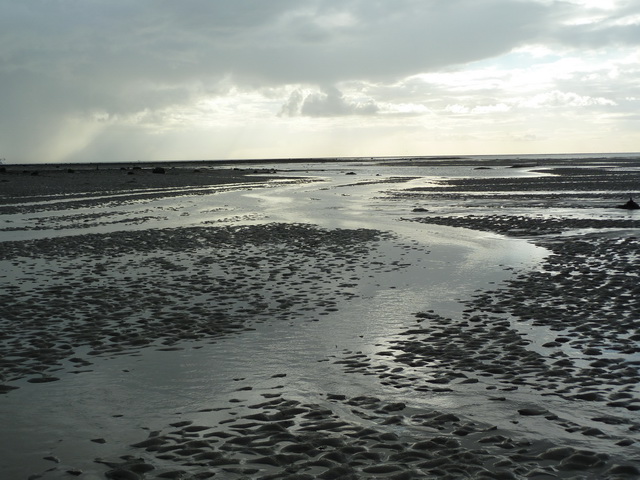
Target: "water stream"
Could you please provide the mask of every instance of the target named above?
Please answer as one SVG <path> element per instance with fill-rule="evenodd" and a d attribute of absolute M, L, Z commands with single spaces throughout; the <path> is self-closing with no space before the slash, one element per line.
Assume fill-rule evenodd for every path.
<path fill-rule="evenodd" d="M 476 290 L 490 288 L 512 275 L 508 267 L 534 268 L 548 252 L 522 240 L 506 239 L 495 235 L 399 221 L 413 206 L 385 200 L 383 192 L 391 186 L 380 182 L 378 173 L 359 172 L 358 176 L 345 176 L 343 170 L 323 173 L 317 182 L 185 196 L 127 202 L 84 213 L 124 216 L 143 211 L 151 219 L 138 224 L 85 227 L 20 231 L 21 238 L 111 232 L 119 230 L 221 224 L 288 222 L 314 224 L 326 228 L 369 228 L 395 232 L 397 240 L 384 240 L 377 247 L 388 261 L 402 263 L 404 267 L 357 279 L 358 297 L 341 300 L 336 311 L 317 320 L 314 311 L 293 321 L 261 323 L 252 331 L 211 342 L 194 342 L 177 351 L 158 351 L 150 347 L 133 356 L 95 359 L 89 373 L 62 376 L 61 380 L 52 384 L 21 384 L 21 388 L 0 397 L 3 431 L 0 441 L 2 469 L 7 478 L 23 478 L 52 464 L 43 457 L 55 456 L 62 462 L 83 470 L 86 478 L 102 478 L 102 467 L 93 463 L 95 456 L 122 455 L 122 446 L 141 440 L 141 429 L 153 430 L 184 417 L 211 424 L 224 416 L 224 412 L 198 412 L 210 406 L 223 405 L 236 398 L 259 401 L 261 392 L 285 391 L 288 397 L 319 403 L 327 392 L 353 396 L 373 393 L 391 398 L 400 393 L 381 387 L 376 377 L 348 374 L 328 360 L 348 352 L 376 353 L 389 339 L 416 320 L 412 313 L 432 309 L 444 315 L 458 315 L 463 307 L 457 300 L 467 298 Z M 474 406 L 474 399 L 451 396 L 442 396 L 434 407 L 453 410 Z M 431 401 L 416 394 L 410 401 L 418 403 Z M 252 391 L 238 391 L 238 385 L 252 385 Z M 508 423 L 496 413 L 489 421 Z M 55 216 L 82 213 L 58 211 Z M 107 443 L 99 444 L 87 439 L 104 439 Z"/>

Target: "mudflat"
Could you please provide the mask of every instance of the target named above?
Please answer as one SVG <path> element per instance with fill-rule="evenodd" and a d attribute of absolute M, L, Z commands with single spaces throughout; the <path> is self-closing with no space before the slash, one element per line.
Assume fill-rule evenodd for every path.
<path fill-rule="evenodd" d="M 629 165 L 527 165 L 528 175 L 511 175 L 503 161 L 481 165 L 500 174 L 478 176 L 477 165 L 450 158 L 440 166 L 460 168 L 463 175 L 422 181 L 414 162 L 406 162 L 407 175 L 386 174 L 387 165 L 353 164 L 327 178 L 330 162 L 302 177 L 295 166 L 226 168 L 184 164 L 159 174 L 148 168 L 92 166 L 32 171 L 10 167 L 0 175 L 1 348 L 0 407 L 13 439 L 2 444 L 2 468 L 15 477 L 303 479 L 412 478 L 640 478 L 640 391 L 640 356 L 638 262 L 640 216 L 614 207 L 633 195 L 638 175 Z M 506 278 L 498 283 L 477 285 L 474 294 L 457 299 L 458 308 L 439 309 L 436 302 L 414 300 L 416 309 L 407 314 L 395 300 L 410 290 L 403 282 L 421 261 L 434 286 L 453 258 L 440 256 L 430 245 L 433 225 L 437 235 L 504 236 L 547 250 L 535 266 L 500 265 Z M 329 193 L 341 198 L 330 210 L 336 216 L 359 194 L 371 210 L 418 231 L 425 241 L 408 241 L 400 229 L 341 227 L 271 220 L 277 210 L 264 210 L 263 204 L 289 204 L 274 179 L 293 181 L 292 199 L 321 210 Z M 228 202 L 249 189 L 273 192 L 241 212 Z M 222 198 L 229 212 L 202 206 L 205 200 Z M 384 334 L 368 332 L 367 323 L 384 324 L 391 325 Z M 44 403 L 36 398 L 50 397 L 49 405 L 64 421 L 46 415 Z M 338 348 L 346 341 L 361 348 Z M 19 412 L 31 408 L 30 420 Z"/>

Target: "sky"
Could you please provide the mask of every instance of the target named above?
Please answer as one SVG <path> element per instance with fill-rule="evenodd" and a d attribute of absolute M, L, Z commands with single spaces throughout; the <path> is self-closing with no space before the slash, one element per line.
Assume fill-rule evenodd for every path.
<path fill-rule="evenodd" d="M 0 158 L 7 163 L 138 161 L 359 156 L 579 153 L 640 151 L 640 2 L 636 0 L 45 0 L 0 0 Z"/>

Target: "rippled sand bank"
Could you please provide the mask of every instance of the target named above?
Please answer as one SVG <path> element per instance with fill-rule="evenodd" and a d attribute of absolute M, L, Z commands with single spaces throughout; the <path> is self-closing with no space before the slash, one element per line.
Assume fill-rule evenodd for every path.
<path fill-rule="evenodd" d="M 72 436 L 91 457 L 83 459 L 50 443 L 35 447 L 22 465 L 3 452 L 3 469 L 38 478 L 200 478 L 323 479 L 384 478 L 635 478 L 639 476 L 639 373 L 636 218 L 591 218 L 581 210 L 579 226 L 571 216 L 546 216 L 543 207 L 499 215 L 482 211 L 460 214 L 460 204 L 442 208 L 456 193 L 475 189 L 472 180 L 446 186 L 445 201 L 438 191 L 400 190 L 389 194 L 410 209 L 417 204 L 433 210 L 401 217 L 418 225 L 431 223 L 526 237 L 551 252 L 535 271 L 514 272 L 512 279 L 463 300 L 459 316 L 425 309 L 401 320 L 405 324 L 366 351 L 330 350 L 316 359 L 337 379 L 333 388 L 301 396 L 285 364 L 261 379 L 236 376 L 217 386 L 227 393 L 193 409 L 179 407 L 173 417 L 156 418 L 152 427 L 140 426 L 122 410 L 110 416 L 130 422 L 127 436 L 111 427 L 87 439 L 72 431 L 59 432 L 60 442 Z M 430 251 L 404 242 L 392 232 L 364 229 L 326 229 L 310 225 L 267 223 L 256 225 L 200 226 L 64 236 L 0 243 L 0 262 L 12 271 L 2 277 L 2 401 L 25 391 L 42 397 L 73 377 L 89 381 L 109 359 L 117 359 L 126 376 L 150 350 L 181 358 L 180 351 L 216 349 L 227 337 L 252 335 L 253 330 L 308 321 L 317 326 L 363 295 L 362 285 L 392 273 L 399 275 Z M 364 395 L 352 395 L 348 379 L 372 389 Z M 392 259 L 383 246 L 393 243 L 400 254 Z M 565 234 L 575 227 L 592 229 L 589 234 Z M 522 207 L 519 197 L 505 193 L 511 205 Z M 463 203 L 481 201 L 480 187 L 477 199 L 464 193 Z M 193 185 L 185 174 L 182 180 L 171 187 Z M 535 190 L 531 183 L 520 183 L 518 191 Z M 159 380 L 168 365 L 157 365 Z M 73 417 L 73 398 L 69 399 L 69 417 Z M 19 195 L 4 203 L 20 204 Z M 44 190 L 27 195 L 41 198 Z M 568 194 L 571 205 L 580 199 Z"/>

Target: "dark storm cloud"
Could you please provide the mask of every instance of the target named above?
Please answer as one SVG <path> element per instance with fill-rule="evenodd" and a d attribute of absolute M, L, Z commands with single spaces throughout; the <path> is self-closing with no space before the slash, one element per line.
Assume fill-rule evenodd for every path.
<path fill-rule="evenodd" d="M 135 82 L 152 82 L 158 84 L 210 83 L 231 75 L 238 82 L 261 84 L 298 83 L 330 84 L 349 79 L 393 78 L 499 55 L 523 43 L 556 36 L 559 42 L 580 44 L 590 37 L 601 46 L 606 42 L 638 41 L 638 29 L 627 26 L 612 26 L 595 29 L 559 26 L 573 8 L 561 3 L 546 5 L 534 1 L 500 0 L 462 0 L 328 1 L 196 1 L 178 2 L 166 0 L 110 1 L 42 1 L 16 2 L 4 0 L 1 5 L 2 71 L 13 70 L 42 76 L 43 80 L 75 83 L 94 90 L 98 101 L 108 101 L 110 91 L 116 96 L 135 88 Z"/>
<path fill-rule="evenodd" d="M 392 2 L 358 1 L 343 2 L 327 1 L 298 2 L 290 1 L 199 1 L 177 2 L 164 0 L 106 1 L 13 2 L 5 0 L 2 5 L 2 48 L 3 70 L 22 70 L 62 81 L 89 83 L 118 92 L 135 81 L 152 81 L 160 83 L 213 80 L 232 74 L 236 81 L 286 83 L 306 82 L 327 84 L 347 79 L 376 76 L 396 77 L 436 67 L 479 59 L 505 52 L 519 43 L 532 38 L 554 17 L 553 10 L 536 3 L 507 0 L 469 0 L 427 1 L 397 0 Z"/>
<path fill-rule="evenodd" d="M 603 47 L 608 44 L 638 43 L 638 25 L 616 24 L 615 19 L 596 25 L 564 26 L 564 22 L 579 11 L 580 6 L 558 1 L 553 3 L 526 0 L 309 0 L 188 0 L 181 2 L 170 0 L 32 0 L 26 1 L 0 0 L 0 146 L 7 157 L 29 150 L 33 138 L 43 144 L 60 134 L 60 119 L 68 117 L 118 119 L 141 112 L 188 104 L 201 97 L 224 94 L 234 87 L 253 89 L 291 85 L 325 86 L 323 92 L 308 95 L 296 104 L 293 97 L 285 107 L 307 115 L 375 114 L 375 104 L 352 102 L 330 87 L 349 80 L 392 81 L 411 75 L 498 56 L 527 43 L 560 43 L 567 46 Z M 615 15 L 632 15 L 637 8 L 630 2 Z"/>

